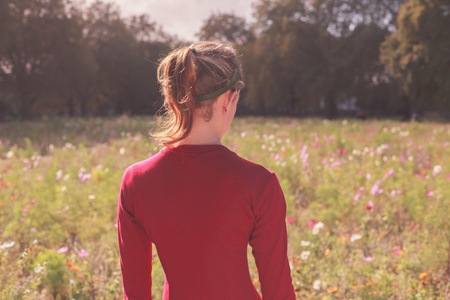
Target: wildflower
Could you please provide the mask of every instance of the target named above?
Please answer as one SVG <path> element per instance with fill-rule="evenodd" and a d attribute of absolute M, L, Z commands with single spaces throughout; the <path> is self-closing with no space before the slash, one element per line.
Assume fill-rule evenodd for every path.
<path fill-rule="evenodd" d="M 66 253 L 68 251 L 68 247 L 66 246 L 64 246 L 60 248 L 57 250 L 57 253 Z"/>
<path fill-rule="evenodd" d="M 36 268 L 34 268 L 35 273 L 39 273 L 44 274 L 45 269 L 39 264 L 38 265 Z"/>
<path fill-rule="evenodd" d="M 36 228 L 32 227 L 31 229 L 30 227 L 30 232 L 32 233 L 36 232 Z"/>
<path fill-rule="evenodd" d="M 320 290 L 321 286 L 321 281 L 319 280 L 315 280 L 313 283 L 313 289 L 316 290 Z"/>
<path fill-rule="evenodd" d="M 367 262 L 369 262 L 373 260 L 373 258 L 371 257 L 364 257 L 363 260 Z"/>
<path fill-rule="evenodd" d="M 79 271 L 79 267 L 77 266 L 74 266 L 70 267 L 71 270 L 77 272 L 75 271 Z"/>
<path fill-rule="evenodd" d="M 33 204 L 37 202 L 35 201 L 37 200 L 33 199 L 31 201 L 30 199 L 30 204 Z"/>
<path fill-rule="evenodd" d="M 72 278 L 69 283 L 71 284 L 69 285 L 73 285 L 74 284 L 74 280 Z"/>
<path fill-rule="evenodd" d="M 83 249 L 79 251 L 78 254 L 80 257 L 87 257 L 88 256 L 88 252 L 85 250 Z"/>
<path fill-rule="evenodd" d="M 442 171 L 442 167 L 439 165 L 435 165 L 437 166 L 434 166 L 432 174 L 434 175 L 432 176 L 435 176 L 441 172 Z"/>
<path fill-rule="evenodd" d="M 380 186 L 381 182 L 380 180 L 377 180 L 371 190 L 371 194 L 373 195 L 377 195 L 382 193 L 384 191 L 381 189 L 379 189 L 379 184 Z"/>
<path fill-rule="evenodd" d="M 246 135 L 246 132 L 241 132 L 241 136 L 243 139 Z"/>
<path fill-rule="evenodd" d="M 62 170 L 58 170 L 56 174 L 56 180 L 60 180 L 62 176 Z"/>
<path fill-rule="evenodd" d="M 301 256 L 300 254 L 301 259 L 306 260 L 308 259 L 310 255 L 310 251 L 302 251 Z"/>
<path fill-rule="evenodd" d="M 125 154 L 125 150 L 122 146 L 122 148 L 120 148 L 119 153 L 120 155 L 124 155 Z"/>
<path fill-rule="evenodd" d="M 70 175 L 69 174 L 65 174 L 67 175 L 64 175 L 63 179 L 64 181 L 68 181 L 70 179 Z"/>
<path fill-rule="evenodd" d="M 324 226 L 325 225 L 321 222 L 319 222 L 314 225 L 312 233 L 315 235 L 317 235 L 319 233 L 320 229 L 322 229 Z"/>
<path fill-rule="evenodd" d="M 79 274 L 78 277 L 78 278 L 83 279 L 84 278 L 83 274 Z"/>
<path fill-rule="evenodd" d="M 295 221 L 295 217 L 290 217 L 287 219 L 287 223 L 293 223 Z M 94 197 L 95 199 L 95 196 Z"/>
<path fill-rule="evenodd" d="M 434 196 L 434 192 L 433 191 L 429 191 L 428 193 L 427 191 L 427 196 L 429 197 L 433 197 Z"/>
<path fill-rule="evenodd" d="M 366 210 L 370 210 L 374 208 L 374 204 L 373 204 L 372 200 L 369 200 L 368 205 L 365 206 L 365 207 Z"/>
<path fill-rule="evenodd" d="M 362 238 L 363 237 L 359 234 L 352 234 L 351 238 L 350 236 L 350 241 L 353 242 Z"/>
<path fill-rule="evenodd" d="M 8 158 L 12 158 L 14 156 L 14 152 L 13 151 L 9 151 L 9 153 L 8 151 L 6 157 Z"/>
<path fill-rule="evenodd" d="M 333 293 L 337 292 L 338 288 L 336 287 L 331 287 L 333 288 L 328 288 L 327 291 L 329 293 Z"/>
<path fill-rule="evenodd" d="M 370 180 L 371 179 L 371 175 L 372 174 L 368 173 L 366 175 L 366 180 Z"/>
<path fill-rule="evenodd" d="M 389 176 L 394 176 L 395 174 L 395 172 L 392 168 L 388 173 Z"/>
<path fill-rule="evenodd" d="M 302 240 L 300 244 L 302 245 L 300 246 L 306 247 L 310 245 L 311 244 L 310 241 L 306 241 Z"/>
<path fill-rule="evenodd" d="M 396 249 L 392 254 L 392 256 L 396 256 L 400 254 L 401 254 L 402 251 L 400 249 Z"/>
<path fill-rule="evenodd" d="M 310 227 L 314 227 L 315 225 L 315 224 L 319 221 L 314 219 L 312 220 L 308 223 L 309 228 Z"/>
<path fill-rule="evenodd" d="M 419 275 L 419 279 L 429 279 L 429 275 L 425 272 L 423 273 L 422 273 Z"/>
<path fill-rule="evenodd" d="M 64 192 L 68 189 L 67 188 L 66 186 L 62 186 L 61 189 L 62 192 Z"/>
<path fill-rule="evenodd" d="M 15 242 L 13 241 L 9 242 L 6 242 L 2 244 L 0 244 L 0 250 L 13 247 L 15 244 Z"/>

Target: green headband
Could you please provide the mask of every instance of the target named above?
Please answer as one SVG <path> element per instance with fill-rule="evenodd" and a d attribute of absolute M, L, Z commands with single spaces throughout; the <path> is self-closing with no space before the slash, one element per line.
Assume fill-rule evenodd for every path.
<path fill-rule="evenodd" d="M 196 102 L 200 102 L 210 100 L 216 98 L 221 95 L 228 91 L 238 80 L 240 76 L 240 70 L 239 63 L 238 65 L 235 76 L 234 76 L 233 80 L 231 80 L 229 84 L 225 86 L 220 89 L 210 93 L 202 95 L 198 95 L 194 96 Z"/>

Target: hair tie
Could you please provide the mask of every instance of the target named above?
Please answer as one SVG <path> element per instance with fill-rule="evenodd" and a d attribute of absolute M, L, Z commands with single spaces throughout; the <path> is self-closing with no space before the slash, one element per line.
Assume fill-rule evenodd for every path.
<path fill-rule="evenodd" d="M 197 56 L 197 52 L 195 48 L 193 47 L 190 48 L 190 49 L 194 55 L 195 56 Z"/>

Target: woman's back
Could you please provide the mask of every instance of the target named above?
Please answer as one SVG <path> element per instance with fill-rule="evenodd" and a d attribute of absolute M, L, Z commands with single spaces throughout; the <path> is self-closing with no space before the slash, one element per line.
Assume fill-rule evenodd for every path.
<path fill-rule="evenodd" d="M 155 244 L 167 279 L 164 299 L 176 300 L 203 299 L 227 299 L 244 300 L 261 299 L 254 288 L 248 270 L 247 247 L 250 240 L 258 267 L 265 299 L 293 299 L 290 271 L 286 253 L 285 201 L 275 175 L 263 167 L 245 160 L 221 145 L 182 145 L 175 148 L 166 148 L 152 158 L 136 164 L 128 169 L 124 176 L 121 197 L 124 212 L 128 212 L 142 228 L 134 238 L 140 244 L 144 237 Z M 140 246 L 130 243 L 122 246 L 121 252 L 131 260 L 139 258 L 136 263 L 125 262 L 129 265 L 138 265 L 142 258 L 139 253 L 132 253 Z M 147 266 L 140 265 L 144 268 L 135 267 L 130 271 L 134 275 L 128 279 L 148 277 Z M 151 287 L 148 281 L 146 288 L 139 287 L 144 294 L 150 293 Z M 151 261 L 150 252 L 144 260 Z"/>

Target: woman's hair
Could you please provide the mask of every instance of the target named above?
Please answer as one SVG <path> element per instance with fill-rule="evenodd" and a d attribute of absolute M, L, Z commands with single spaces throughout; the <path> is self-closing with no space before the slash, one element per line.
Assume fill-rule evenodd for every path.
<path fill-rule="evenodd" d="M 220 89 L 227 89 L 227 85 L 233 84 L 228 89 L 234 91 L 244 88 L 235 49 L 229 45 L 210 42 L 199 42 L 191 45 L 179 48 L 171 52 L 167 57 L 163 58 L 158 68 L 158 79 L 162 89 L 165 113 L 158 121 L 161 131 L 152 134 L 158 143 L 167 146 L 175 144 L 188 136 L 192 128 L 194 113 L 196 109 L 202 108 L 202 116 L 205 121 L 210 121 L 213 115 L 212 105 L 220 95 Z"/>

